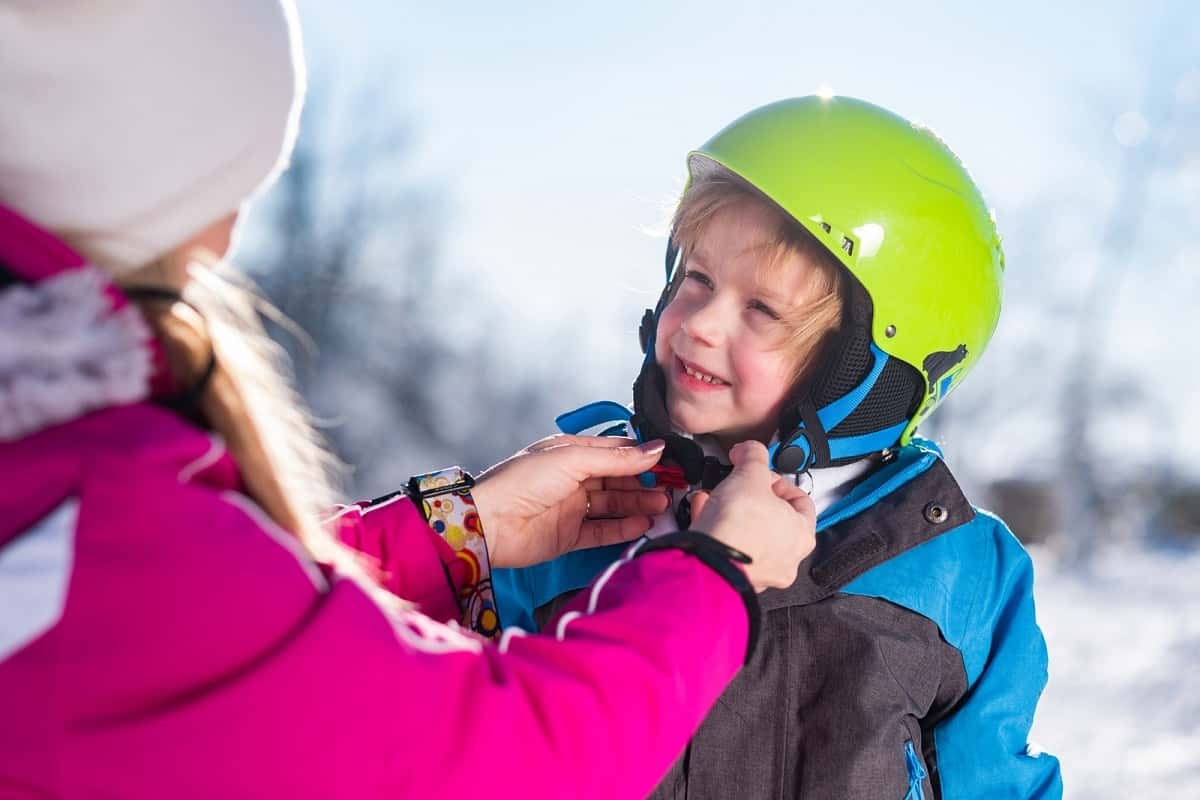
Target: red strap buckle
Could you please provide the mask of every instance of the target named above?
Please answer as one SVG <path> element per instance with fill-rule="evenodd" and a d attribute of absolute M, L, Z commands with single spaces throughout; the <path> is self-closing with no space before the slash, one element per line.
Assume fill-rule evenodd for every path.
<path fill-rule="evenodd" d="M 674 464 L 668 464 L 660 463 L 651 468 L 650 472 L 655 476 L 657 486 L 675 489 L 685 489 L 689 488 L 689 484 L 681 467 Z"/>

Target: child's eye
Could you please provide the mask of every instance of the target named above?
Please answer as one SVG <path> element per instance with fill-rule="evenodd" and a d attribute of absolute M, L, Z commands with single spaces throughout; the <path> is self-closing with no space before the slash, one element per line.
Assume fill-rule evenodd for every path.
<path fill-rule="evenodd" d="M 711 289 L 713 285 L 711 278 L 704 273 L 693 269 L 688 269 L 685 273 L 685 279 L 694 280 Z"/>
<path fill-rule="evenodd" d="M 755 300 L 750 302 L 749 307 L 766 315 L 774 320 L 778 320 L 782 318 L 778 313 L 761 301 Z"/>

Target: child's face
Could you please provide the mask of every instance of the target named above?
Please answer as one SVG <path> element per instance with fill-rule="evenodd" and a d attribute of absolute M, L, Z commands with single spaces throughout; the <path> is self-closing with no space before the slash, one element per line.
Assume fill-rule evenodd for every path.
<path fill-rule="evenodd" d="M 772 251 L 773 219 L 769 211 L 754 204 L 744 203 L 722 209 L 707 223 L 685 265 L 685 276 L 676 294 L 660 317 L 655 345 L 656 357 L 666 376 L 666 404 L 673 425 L 691 434 L 713 434 L 725 449 L 748 438 L 767 442 L 777 427 L 779 411 L 788 394 L 798 360 L 782 346 L 791 328 L 778 317 L 806 304 L 813 293 L 810 265 L 799 255 L 789 254 L 769 281 L 760 282 L 758 265 Z"/>

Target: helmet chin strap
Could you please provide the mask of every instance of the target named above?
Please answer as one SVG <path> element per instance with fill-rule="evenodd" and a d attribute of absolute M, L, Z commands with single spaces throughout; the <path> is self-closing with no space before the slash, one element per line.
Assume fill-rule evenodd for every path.
<path fill-rule="evenodd" d="M 706 456 L 700 446 L 690 438 L 675 433 L 665 403 L 666 378 L 656 360 L 654 348 L 659 317 L 673 294 L 673 278 L 680 252 L 672 236 L 668 243 L 665 259 L 666 284 L 653 310 L 646 309 L 639 328 L 640 343 L 645 357 L 639 374 L 633 385 L 633 401 L 634 413 L 630 422 L 642 441 L 659 438 L 666 442 L 663 459 L 679 465 L 689 485 L 701 484 L 705 489 L 712 489 L 731 469 L 711 456 Z"/>
<path fill-rule="evenodd" d="M 820 345 L 819 365 L 812 379 L 795 388 L 793 400 L 781 411 L 776 442 L 768 451 L 772 466 L 779 472 L 799 473 L 815 468 L 830 466 L 831 458 L 828 432 L 838 423 L 827 425 L 820 412 L 819 399 L 835 394 L 839 384 L 845 383 L 847 358 L 858 339 L 870 340 L 871 309 L 869 299 L 852 282 L 843 299 L 847 314 L 842 326 Z M 859 375 L 850 379 L 857 384 Z"/>
<path fill-rule="evenodd" d="M 667 442 L 663 458 L 680 465 L 689 484 L 699 483 L 703 477 L 705 454 L 696 442 L 673 431 L 665 404 L 665 377 L 662 370 L 655 361 L 647 358 L 633 386 L 634 412 L 631 422 L 642 441 L 659 438 Z"/>
<path fill-rule="evenodd" d="M 874 344 L 871 334 L 872 308 L 869 297 L 858 281 L 851 281 L 845 303 L 847 314 L 841 329 L 823 345 L 820 358 L 821 366 L 813 379 L 797 389 L 797 397 L 780 415 L 778 443 L 770 449 L 772 466 L 779 472 L 796 472 L 845 464 L 896 445 L 920 399 L 921 378 L 911 367 L 887 354 Z"/>

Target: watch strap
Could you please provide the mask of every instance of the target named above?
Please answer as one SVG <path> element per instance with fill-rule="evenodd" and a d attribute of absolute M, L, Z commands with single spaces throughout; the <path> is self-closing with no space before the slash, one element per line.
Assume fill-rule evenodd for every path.
<path fill-rule="evenodd" d="M 471 491 L 475 481 L 467 472 L 456 466 L 410 478 L 408 492 L 432 530 L 446 542 L 465 566 L 466 580 L 457 589 L 461 625 L 486 638 L 496 637 L 502 629 L 493 587 L 486 541 L 482 524 Z"/>

